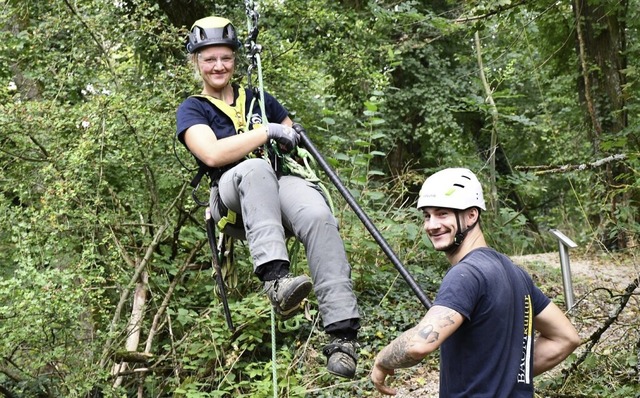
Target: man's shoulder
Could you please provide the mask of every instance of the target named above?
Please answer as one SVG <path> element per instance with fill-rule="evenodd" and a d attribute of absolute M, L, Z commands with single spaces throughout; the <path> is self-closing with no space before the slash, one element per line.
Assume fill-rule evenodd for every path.
<path fill-rule="evenodd" d="M 502 260 L 501 257 L 505 256 L 500 253 L 489 247 L 485 247 L 476 248 L 468 252 L 459 262 L 456 266 L 476 266 L 485 264 L 490 263 L 496 263 Z"/>
<path fill-rule="evenodd" d="M 467 263 L 482 262 L 497 263 L 510 264 L 515 265 L 511 259 L 507 255 L 487 246 L 472 249 L 467 255 L 466 255 L 461 259 L 460 263 L 467 262 Z"/>
<path fill-rule="evenodd" d="M 520 269 L 508 256 L 489 247 L 480 247 L 482 248 L 477 248 L 468 253 L 454 268 L 458 267 L 470 269 L 490 279 L 491 275 L 497 273 L 503 273 L 505 269 Z"/>

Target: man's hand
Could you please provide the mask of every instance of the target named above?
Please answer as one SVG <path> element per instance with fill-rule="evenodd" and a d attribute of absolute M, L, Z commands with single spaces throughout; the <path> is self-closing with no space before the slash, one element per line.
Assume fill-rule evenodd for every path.
<path fill-rule="evenodd" d="M 385 385 L 385 380 L 388 375 L 394 375 L 394 370 L 382 367 L 376 358 L 370 377 L 376 389 L 383 394 L 388 395 L 396 395 L 397 391 L 393 388 L 389 387 Z"/>
<path fill-rule="evenodd" d="M 298 143 L 300 138 L 297 132 L 292 128 L 282 124 L 276 123 L 268 123 L 267 128 L 267 135 L 268 139 L 272 139 L 282 145 L 287 152 L 291 151 L 296 147 Z"/>

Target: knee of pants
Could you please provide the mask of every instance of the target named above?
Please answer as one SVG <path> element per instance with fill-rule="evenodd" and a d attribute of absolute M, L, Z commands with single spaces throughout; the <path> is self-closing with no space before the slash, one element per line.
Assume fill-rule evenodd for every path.
<path fill-rule="evenodd" d="M 317 203 L 310 205 L 303 205 L 300 210 L 296 212 L 294 217 L 299 225 L 308 225 L 310 228 L 313 224 L 316 228 L 328 225 L 338 228 L 338 222 L 331 212 L 331 208 L 325 203 Z"/>
<path fill-rule="evenodd" d="M 251 176 L 264 176 L 266 175 L 275 176 L 275 172 L 269 163 L 263 159 L 257 158 L 252 159 L 248 159 L 236 166 L 241 173 L 245 178 Z"/>
<path fill-rule="evenodd" d="M 304 210 L 299 212 L 299 221 L 302 225 L 306 225 L 310 228 L 321 228 L 329 225 L 338 229 L 337 221 L 330 209 L 327 205 L 320 205 L 318 206 L 308 206 L 304 207 Z"/>

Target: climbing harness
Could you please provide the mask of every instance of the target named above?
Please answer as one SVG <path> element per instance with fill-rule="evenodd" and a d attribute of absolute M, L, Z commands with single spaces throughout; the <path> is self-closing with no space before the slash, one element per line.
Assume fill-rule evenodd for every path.
<path fill-rule="evenodd" d="M 247 70 L 247 87 L 254 92 L 253 100 L 250 109 L 253 109 L 253 101 L 258 98 L 264 124 L 268 123 L 265 107 L 261 58 L 262 46 L 256 42 L 259 31 L 258 24 L 259 14 L 255 8 L 254 1 L 250 0 L 245 0 L 245 6 L 247 18 L 247 27 L 248 35 L 245 45 L 249 62 L 249 66 Z M 317 176 L 314 170 L 317 169 L 317 165 L 307 150 L 301 147 L 295 148 L 292 154 L 282 153 L 278 145 L 272 144 L 269 149 L 264 151 L 265 154 L 270 152 L 274 154 L 272 159 L 267 158 L 266 160 L 271 162 L 276 172 L 298 176 L 317 185 L 322 191 L 332 212 L 334 212 L 334 207 L 328 190 Z M 253 72 L 254 68 L 257 72 L 257 88 L 253 82 Z"/>

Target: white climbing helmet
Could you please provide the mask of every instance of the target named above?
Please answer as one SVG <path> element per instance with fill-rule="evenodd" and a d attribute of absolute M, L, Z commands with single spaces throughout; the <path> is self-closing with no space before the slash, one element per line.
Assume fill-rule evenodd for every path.
<path fill-rule="evenodd" d="M 437 172 L 426 179 L 419 193 L 417 208 L 430 207 L 449 208 L 453 209 L 464 210 L 474 206 L 486 211 L 482 187 L 474 173 L 465 168 L 448 168 Z"/>

